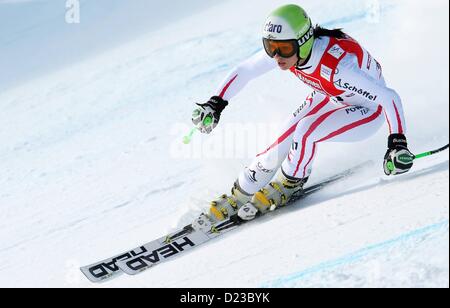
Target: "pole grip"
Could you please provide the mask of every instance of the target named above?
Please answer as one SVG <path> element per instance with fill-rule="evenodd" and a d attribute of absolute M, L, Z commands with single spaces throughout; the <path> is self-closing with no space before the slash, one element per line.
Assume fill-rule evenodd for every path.
<path fill-rule="evenodd" d="M 188 134 L 183 137 L 183 143 L 187 145 L 188 144 L 191 142 L 194 135 L 199 129 L 196 127 L 195 127 L 190 130 L 189 134 Z M 203 124 L 206 128 L 207 127 L 213 124 L 213 119 L 211 116 L 207 116 L 203 121 Z"/>

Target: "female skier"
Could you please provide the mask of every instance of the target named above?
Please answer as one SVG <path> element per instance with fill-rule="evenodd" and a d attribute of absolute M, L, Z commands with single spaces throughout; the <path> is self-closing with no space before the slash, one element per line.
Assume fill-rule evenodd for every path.
<path fill-rule="evenodd" d="M 387 87 L 383 77 L 381 65 L 356 41 L 339 29 L 329 30 L 318 26 L 314 27 L 306 12 L 298 5 L 287 5 L 279 8 L 270 14 L 263 29 L 263 50 L 232 70 L 215 95 L 206 103 L 201 105 L 194 111 L 192 120 L 202 133 L 209 134 L 218 124 L 221 114 L 230 101 L 251 80 L 277 67 L 284 71 L 289 71 L 314 90 L 291 116 L 280 137 L 254 160 L 239 176 L 233 187 L 230 195 L 225 195 L 212 203 L 208 213 L 202 215 L 194 221 L 193 227 L 197 229 L 210 229 L 212 225 L 236 214 L 243 220 L 252 220 L 258 213 L 263 214 L 287 203 L 293 194 L 303 188 L 310 175 L 319 142 L 354 142 L 363 140 L 375 134 L 386 120 L 389 128 L 388 149 L 384 159 L 384 172 L 388 175 L 397 175 L 409 171 L 413 164 L 414 156 L 408 149 L 405 135 L 406 127 L 401 99 L 395 91 Z M 212 125 L 204 122 L 206 116 L 213 119 Z"/>

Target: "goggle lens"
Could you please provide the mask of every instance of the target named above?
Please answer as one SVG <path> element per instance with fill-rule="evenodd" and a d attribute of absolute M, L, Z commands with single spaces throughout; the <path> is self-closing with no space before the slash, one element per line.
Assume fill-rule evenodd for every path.
<path fill-rule="evenodd" d="M 280 41 L 275 41 L 263 38 L 263 44 L 266 52 L 272 59 L 277 54 L 281 57 L 285 58 L 289 58 L 298 53 L 298 43 L 296 40 Z"/>

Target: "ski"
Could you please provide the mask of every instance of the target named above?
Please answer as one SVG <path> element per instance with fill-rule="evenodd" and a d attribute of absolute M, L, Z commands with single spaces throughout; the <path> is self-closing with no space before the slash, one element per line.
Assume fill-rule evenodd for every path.
<path fill-rule="evenodd" d="M 186 226 L 185 228 L 150 242 L 118 255 L 95 263 L 90 265 L 79 268 L 82 272 L 90 281 L 95 283 L 107 281 L 123 273 L 118 266 L 118 262 L 132 259 L 145 254 L 154 249 L 163 247 L 171 242 L 181 239 L 185 236 L 189 235 L 189 239 L 193 238 L 193 245 L 197 245 L 201 242 L 201 238 L 199 236 L 193 235 L 194 231 L 190 226 Z M 182 251 L 184 246 L 184 245 L 178 246 Z"/>
<path fill-rule="evenodd" d="M 92 282 L 97 283 L 107 281 L 123 273 L 131 275 L 135 275 L 140 273 L 163 262 L 170 260 L 225 233 L 235 229 L 241 225 L 247 223 L 235 215 L 224 221 L 215 225 L 211 230 L 206 233 L 194 230 L 190 224 L 181 229 L 116 256 L 80 268 L 83 274 Z M 296 202 L 305 197 L 322 189 L 328 185 L 345 178 L 353 174 L 357 171 L 373 163 L 369 161 L 347 170 L 325 180 L 317 184 L 307 187 L 292 197 L 287 205 L 282 208 Z"/>
<path fill-rule="evenodd" d="M 207 242 L 212 239 L 217 237 L 224 233 L 232 230 L 240 224 L 231 219 L 229 219 L 217 225 L 212 229 L 206 233 L 194 230 L 190 225 L 187 226 L 183 229 L 190 229 L 190 231 L 181 235 L 176 234 L 162 238 L 158 241 L 151 242 L 143 246 L 145 251 L 138 255 L 134 256 L 130 259 L 118 260 L 117 265 L 123 272 L 129 275 L 135 275 L 139 273 L 177 256 L 184 252 L 188 251 Z"/>

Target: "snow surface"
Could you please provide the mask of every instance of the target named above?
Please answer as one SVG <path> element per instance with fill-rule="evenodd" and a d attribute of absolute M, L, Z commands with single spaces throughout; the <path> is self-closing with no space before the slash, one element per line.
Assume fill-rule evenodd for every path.
<path fill-rule="evenodd" d="M 174 260 L 134 277 L 123 276 L 105 284 L 93 285 L 79 272 L 79 267 L 121 252 L 158 237 L 191 220 L 216 196 L 228 191 L 240 170 L 277 135 L 277 128 L 311 91 L 288 74 L 276 70 L 251 83 L 229 106 L 218 129 L 210 136 L 195 136 L 191 147 L 181 144 L 182 136 L 189 131 L 193 102 L 207 99 L 232 67 L 261 49 L 260 32 L 266 15 L 275 7 L 286 2 L 277 0 L 181 1 L 160 2 L 146 1 L 81 1 L 81 24 L 65 24 L 65 1 L 39 0 L 22 1 L 4 0 L 0 2 L 0 145 L 0 286 L 5 287 L 441 287 L 449 287 L 449 167 L 448 152 L 418 161 L 410 174 L 387 179 L 382 173 L 381 162 L 385 151 L 387 128 L 371 139 L 357 144 L 322 144 L 311 183 L 369 159 L 376 163 L 354 176 L 273 215 L 265 217 Z M 449 4 L 446 0 L 414 1 L 312 1 L 301 2 L 315 21 L 330 27 L 342 27 L 360 41 L 382 63 L 387 83 L 402 95 L 409 127 L 408 136 L 412 151 L 425 151 L 448 143 L 449 85 Z"/>

